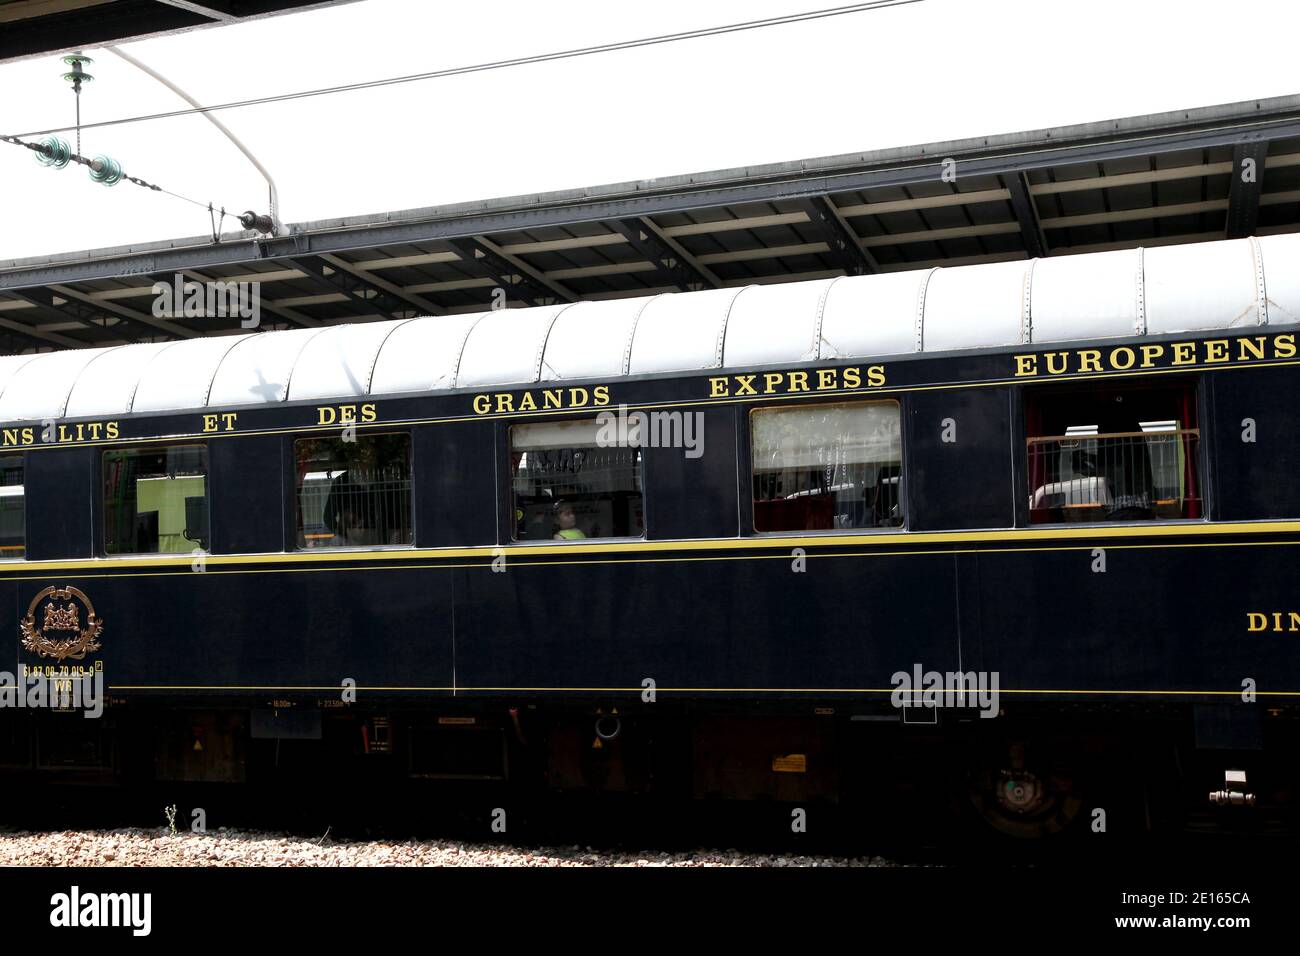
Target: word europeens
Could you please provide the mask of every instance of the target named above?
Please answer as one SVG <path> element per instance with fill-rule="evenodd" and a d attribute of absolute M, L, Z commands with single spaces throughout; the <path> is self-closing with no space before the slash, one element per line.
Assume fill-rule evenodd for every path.
<path fill-rule="evenodd" d="M 1152 343 L 1103 349 L 1077 349 L 1014 356 L 1015 377 L 1032 377 L 1082 373 L 1121 372 L 1137 369 L 1167 368 L 1236 363 L 1274 359 L 1278 360 L 1294 358 L 1298 354 L 1295 333 L 1285 333 L 1271 337 L 1263 335 L 1240 338 L 1166 343 Z"/>
<path fill-rule="evenodd" d="M 895 688 L 891 695 L 891 703 L 895 708 L 912 707 L 970 707 L 979 709 L 981 718 L 993 718 L 999 714 L 999 672 L 954 672 L 922 671 L 921 664 L 915 664 L 911 673 L 901 671 L 892 674 L 891 683 Z"/>
<path fill-rule="evenodd" d="M 49 676 L 38 668 L 27 669 L 18 677 L 7 671 L 0 671 L 0 708 L 46 708 L 64 711 L 82 709 L 84 717 L 93 719 L 102 716 L 104 708 L 103 672 L 98 670 L 91 674 L 67 676 Z"/>

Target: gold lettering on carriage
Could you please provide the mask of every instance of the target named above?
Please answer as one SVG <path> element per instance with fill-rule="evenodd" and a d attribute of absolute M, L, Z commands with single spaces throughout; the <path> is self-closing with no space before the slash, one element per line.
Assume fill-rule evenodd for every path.
<path fill-rule="evenodd" d="M 1247 611 L 1247 632 L 1252 633 L 1266 632 L 1281 633 L 1300 633 L 1300 612 L 1293 610 L 1289 611 Z"/>
<path fill-rule="evenodd" d="M 95 421 L 50 425 L 43 427 L 39 425 L 0 428 L 0 447 L 18 447 L 44 444 L 71 444 L 118 439 L 120 432 L 118 421 Z"/>
<path fill-rule="evenodd" d="M 820 369 L 805 371 L 779 371 L 711 377 L 709 397 L 713 398 L 839 391 L 880 388 L 886 384 L 885 365 L 874 365 L 864 368 L 855 366 Z"/>
<path fill-rule="evenodd" d="M 610 403 L 610 387 L 606 385 L 597 385 L 589 387 L 579 386 L 530 390 L 519 393 L 477 393 L 472 400 L 472 408 L 476 415 L 499 414 L 554 410 L 588 407 L 603 407 Z"/>
<path fill-rule="evenodd" d="M 1014 377 L 1045 377 L 1058 375 L 1133 371 L 1232 364 L 1291 359 L 1297 357 L 1297 344 L 1294 332 L 1271 335 L 1260 335 L 1231 339 L 1226 338 L 1099 348 L 1063 350 L 1013 356 Z"/>
<path fill-rule="evenodd" d="M 365 404 L 330 405 L 317 407 L 317 424 L 322 426 L 343 425 L 374 422 L 378 419 L 376 403 L 363 403 Z"/>

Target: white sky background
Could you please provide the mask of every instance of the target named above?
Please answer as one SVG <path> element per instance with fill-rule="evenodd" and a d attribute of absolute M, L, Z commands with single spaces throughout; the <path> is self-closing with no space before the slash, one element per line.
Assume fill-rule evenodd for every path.
<path fill-rule="evenodd" d="M 1300 6 L 1293 0 L 1260 0 L 1247 6 L 1180 0 L 928 0 L 917 4 L 544 64 L 219 112 L 278 180 L 282 220 L 292 223 L 1063 125 L 1300 92 L 1294 65 Z M 654 4 L 587 0 L 484 0 L 471 4 L 367 0 L 339 7 L 144 41 L 122 47 L 207 104 L 562 50 L 835 6 L 837 0 L 658 0 Z M 45 169 L 26 150 L 0 142 L 0 260 L 207 234 L 207 211 L 124 182 L 110 188 L 91 183 L 84 168 Z M 236 212 L 268 207 L 263 180 L 206 119 L 190 116 L 85 132 L 83 154 L 108 153 L 133 175 Z M 74 100 L 57 56 L 0 66 L 0 131 L 11 135 L 72 123 Z M 184 107 L 175 95 L 108 51 L 88 49 L 95 78 L 82 92 L 83 123 Z"/>

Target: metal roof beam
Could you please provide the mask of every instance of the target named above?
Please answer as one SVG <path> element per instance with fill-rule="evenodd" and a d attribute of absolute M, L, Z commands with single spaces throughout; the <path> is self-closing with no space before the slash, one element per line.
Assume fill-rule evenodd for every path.
<path fill-rule="evenodd" d="M 534 305 L 543 305 L 577 301 L 577 296 L 532 267 L 506 252 L 483 236 L 449 238 L 448 242 L 462 257 L 460 265 L 469 268 L 481 277 L 491 278 L 516 299 Z"/>
<path fill-rule="evenodd" d="M 320 323 L 288 307 L 262 297 L 259 284 L 257 299 L 259 307 L 302 327 L 317 327 Z M 236 281 L 232 279 L 217 280 L 193 270 L 182 270 L 182 275 L 186 278 L 202 283 L 217 281 Z"/>
<path fill-rule="evenodd" d="M 924 230 L 906 233 L 886 234 L 865 238 L 862 244 L 868 248 L 887 247 L 914 243 L 1014 233 L 1021 231 L 1017 222 L 1005 222 L 988 224 Z"/>
<path fill-rule="evenodd" d="M 1238 239 L 1253 235 L 1257 226 L 1260 201 L 1268 145 L 1266 141 L 1254 140 L 1235 144 L 1233 152 L 1233 172 L 1230 180 L 1228 206 L 1225 228 L 1225 238 Z"/>
<path fill-rule="evenodd" d="M 14 291 L 10 294 L 29 304 L 38 316 L 56 322 L 64 322 L 71 320 L 81 327 L 95 332 L 97 338 L 108 333 L 113 326 L 123 324 L 121 319 L 111 315 L 107 309 L 88 305 L 76 299 L 56 295 L 47 287 Z M 86 344 L 60 336 L 66 342 L 75 342 L 78 346 Z"/>
<path fill-rule="evenodd" d="M 351 267 L 367 272 L 396 268 L 403 268 L 421 265 L 457 261 L 460 257 L 453 252 L 440 252 L 391 257 L 368 259 L 351 263 Z"/>
<path fill-rule="evenodd" d="M 712 253 L 698 257 L 698 261 L 706 265 L 729 263 L 815 254 L 823 254 L 831 250 L 827 242 L 813 242 L 719 253 Z"/>
<path fill-rule="evenodd" d="M 1010 200 L 1010 192 L 1005 189 L 989 189 L 904 199 L 848 204 L 838 207 L 839 214 L 846 218 L 902 212 L 918 211 L 925 209 L 942 208 Z"/>
<path fill-rule="evenodd" d="M 1089 214 L 1074 215 L 1043 219 L 1040 224 L 1043 229 L 1058 229 L 1173 217 L 1185 215 L 1196 215 L 1228 209 L 1228 200 L 1207 200 L 1199 202 L 1175 204 Z"/>
<path fill-rule="evenodd" d="M 1032 195 L 1044 195 L 1111 188 L 1133 185 L 1145 185 L 1159 182 L 1174 181 L 1230 174 L 1233 168 L 1232 161 L 1173 167 L 1128 173 L 1096 176 L 1034 184 L 1029 187 Z M 1269 169 L 1300 165 L 1300 153 L 1270 155 L 1262 165 Z"/>
<path fill-rule="evenodd" d="M 675 286 L 682 291 L 696 291 L 719 286 L 718 278 L 702 266 L 678 244 L 669 240 L 660 233 L 650 227 L 644 219 L 613 220 L 604 224 L 621 234 L 645 260 L 652 264 L 663 285 Z"/>
<path fill-rule="evenodd" d="M 581 248 L 595 248 L 607 245 L 625 244 L 628 240 L 621 234 L 612 232 L 606 234 L 590 236 L 578 236 L 564 239 L 502 244 L 499 247 L 503 253 L 513 256 L 529 255 L 539 253 L 564 251 Z M 608 226 L 608 222 L 600 224 Z"/>
<path fill-rule="evenodd" d="M 70 301 L 74 300 L 102 311 L 108 312 L 137 326 L 143 326 L 142 332 L 151 338 L 161 335 L 171 338 L 189 338 L 198 337 L 201 333 L 193 331 L 172 321 L 157 318 L 152 315 L 122 306 L 111 302 L 95 300 L 90 294 L 62 285 L 54 284 L 47 288 Z"/>
<path fill-rule="evenodd" d="M 1009 173 L 1002 178 L 1009 193 L 1009 198 L 1027 254 L 1031 258 L 1044 258 L 1048 253 L 1048 246 L 1042 229 L 1034 200 L 1030 193 L 1024 173 Z"/>
<path fill-rule="evenodd" d="M 845 219 L 832 201 L 826 196 L 804 197 L 799 202 L 813 227 L 827 244 L 830 258 L 848 275 L 861 275 L 879 272 L 879 265 L 863 245 L 861 238 Z"/>
<path fill-rule="evenodd" d="M 284 259 L 286 263 L 302 271 L 307 279 L 320 289 L 346 295 L 351 303 L 362 306 L 369 314 L 385 319 L 410 317 L 410 313 L 424 313 L 427 309 L 403 295 L 396 295 L 390 289 L 397 288 L 386 282 L 384 289 L 363 272 L 339 266 L 343 261 L 331 256 L 311 255 Z"/>
<path fill-rule="evenodd" d="M 0 318 L 0 328 L 12 333 L 23 337 L 41 346 L 55 345 L 70 348 L 81 348 L 88 347 L 89 343 L 82 342 L 56 333 L 47 332 L 9 319 Z"/>
<path fill-rule="evenodd" d="M 191 0 L 157 0 L 157 2 L 203 16 L 214 21 L 227 22 L 238 19 L 229 9 L 230 5 L 229 0 L 207 0 L 202 5 Z"/>
<path fill-rule="evenodd" d="M 430 301 L 407 291 L 403 287 L 371 274 L 355 265 L 335 255 L 324 253 L 319 257 L 338 270 L 348 273 L 356 279 L 413 307 L 418 311 L 431 315 L 444 314 L 444 310 Z"/>
<path fill-rule="evenodd" d="M 711 235 L 723 232 L 747 230 L 783 225 L 792 225 L 807 222 L 809 218 L 805 212 L 788 213 L 715 220 L 664 227 L 659 227 L 663 234 L 673 239 L 695 235 Z"/>

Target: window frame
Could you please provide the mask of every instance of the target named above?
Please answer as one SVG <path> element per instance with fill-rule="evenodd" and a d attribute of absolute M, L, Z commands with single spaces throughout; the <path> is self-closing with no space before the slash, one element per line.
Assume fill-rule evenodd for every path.
<path fill-rule="evenodd" d="M 22 553 L 17 555 L 10 555 L 0 552 L 0 562 L 18 562 L 27 560 L 28 540 L 28 520 L 27 509 L 28 497 L 26 489 L 27 479 L 27 454 L 23 452 L 13 452 L 0 455 L 0 464 L 7 459 L 16 459 L 20 464 L 23 473 L 22 518 Z"/>
<path fill-rule="evenodd" d="M 1034 522 L 1030 503 L 1034 490 L 1032 486 L 1032 470 L 1028 448 L 1030 439 L 1054 436 L 1030 436 L 1029 431 L 1029 411 L 1032 398 L 1036 392 L 1066 393 L 1073 389 L 1083 390 L 1091 383 L 1087 377 L 1065 383 L 1039 382 L 1021 384 L 1013 430 L 1016 459 L 1014 463 L 1017 487 L 1016 527 L 1031 529 L 1134 527 L 1201 524 L 1213 521 L 1213 498 L 1209 460 L 1212 450 L 1208 427 L 1205 376 L 1187 372 L 1174 377 L 1173 381 L 1144 375 L 1108 377 L 1100 381 L 1119 387 L 1132 383 L 1155 389 L 1171 390 L 1180 385 L 1190 393 L 1195 411 L 1195 428 L 1179 428 L 1178 433 L 1194 432 L 1196 437 L 1195 470 L 1201 515 L 1197 517 L 1163 517 L 1070 521 Z"/>
<path fill-rule="evenodd" d="M 907 493 L 908 445 L 903 403 L 900 397 L 846 397 L 841 399 L 778 404 L 774 403 L 751 406 L 748 411 L 745 440 L 737 466 L 742 478 L 741 498 L 747 514 L 748 534 L 766 538 L 820 536 L 832 537 L 853 535 L 901 533 L 909 531 L 910 511 Z M 757 529 L 754 492 L 754 415 L 771 410 L 788 411 L 840 406 L 881 405 L 893 405 L 898 412 L 899 474 L 898 502 L 901 520 L 898 526 L 791 530 L 787 531 L 762 531 Z"/>
<path fill-rule="evenodd" d="M 402 435 L 407 438 L 408 485 L 410 541 L 397 544 L 325 546 L 316 548 L 304 547 L 298 543 L 300 535 L 298 526 L 301 504 L 296 468 L 297 459 L 296 443 L 307 440 L 338 439 L 337 434 L 316 432 L 289 435 L 287 445 L 290 508 L 287 514 L 289 521 L 286 537 L 290 544 L 289 550 L 293 553 L 308 554 L 319 551 L 334 552 L 359 552 L 383 550 L 392 551 L 411 550 L 417 547 L 418 535 L 417 524 L 416 443 L 412 428 L 394 428 L 357 434 L 357 439 Z"/>
<path fill-rule="evenodd" d="M 197 550 L 204 554 L 212 554 L 212 475 L 209 441 L 200 438 L 192 440 L 188 438 L 177 442 L 155 441 L 145 441 L 106 448 L 97 456 L 98 472 L 98 506 L 100 510 L 99 531 L 101 536 L 98 552 L 106 558 L 163 557 L 191 555 Z M 204 506 L 208 535 L 208 548 L 203 548 L 196 540 L 192 549 L 184 551 L 110 551 L 108 545 L 109 539 L 107 526 L 110 510 L 106 492 L 107 456 L 111 454 L 125 454 L 171 450 L 178 448 L 201 448 L 203 452 L 204 474 Z"/>
<path fill-rule="evenodd" d="M 517 428 L 535 425 L 597 423 L 599 412 L 606 409 L 582 409 L 593 413 L 589 417 L 575 416 L 553 417 L 503 423 L 504 445 L 503 489 L 505 501 L 502 511 L 504 528 L 501 540 L 510 547 L 574 546 L 586 544 L 643 542 L 649 540 L 648 532 L 649 526 L 648 513 L 650 496 L 646 481 L 647 446 L 640 446 L 637 467 L 641 495 L 642 529 L 641 535 L 632 535 L 567 539 L 520 539 L 515 537 L 516 529 L 514 514 L 516 508 L 515 477 L 512 465 L 512 456 L 514 452 L 513 431 Z"/>

